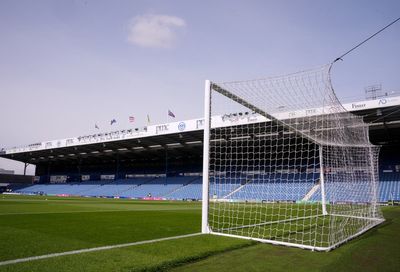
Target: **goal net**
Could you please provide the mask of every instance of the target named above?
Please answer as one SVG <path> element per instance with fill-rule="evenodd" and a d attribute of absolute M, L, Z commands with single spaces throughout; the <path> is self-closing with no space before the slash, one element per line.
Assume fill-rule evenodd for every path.
<path fill-rule="evenodd" d="M 244 81 L 217 83 L 206 81 L 203 187 L 203 211 L 202 232 L 251 239 L 258 241 L 317 250 L 330 250 L 384 221 L 377 202 L 378 186 L 378 148 L 369 143 L 368 127 L 360 117 L 346 111 L 336 97 L 330 81 L 330 64 L 316 69 L 283 76 Z"/>

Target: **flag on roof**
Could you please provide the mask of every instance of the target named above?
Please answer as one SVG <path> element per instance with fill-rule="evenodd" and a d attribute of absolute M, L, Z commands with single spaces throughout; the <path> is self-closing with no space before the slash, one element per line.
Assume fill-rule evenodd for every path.
<path fill-rule="evenodd" d="M 168 110 L 168 116 L 170 116 L 174 118 L 175 118 L 175 114 L 170 110 Z"/>
<path fill-rule="evenodd" d="M 99 129 L 98 125 L 96 123 L 95 125 L 95 129 Z"/>
<path fill-rule="evenodd" d="M 148 113 L 147 116 L 147 123 L 150 124 L 150 117 Z"/>
<path fill-rule="evenodd" d="M 129 122 L 133 123 L 135 121 L 135 117 L 133 116 L 129 116 Z"/>
<path fill-rule="evenodd" d="M 116 119 L 112 119 L 110 122 L 110 125 L 112 125 L 117 122 Z"/>

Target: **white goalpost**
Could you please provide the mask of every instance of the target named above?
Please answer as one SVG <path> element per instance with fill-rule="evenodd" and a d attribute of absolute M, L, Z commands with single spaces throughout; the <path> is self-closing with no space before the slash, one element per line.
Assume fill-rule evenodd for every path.
<path fill-rule="evenodd" d="M 369 143 L 368 127 L 361 118 L 346 111 L 337 98 L 331 85 L 330 74 L 331 64 L 316 69 L 283 76 L 253 80 L 218 83 L 205 81 L 205 114 L 203 176 L 202 232 L 322 251 L 330 250 L 384 221 L 377 202 L 378 184 L 378 148 Z"/>

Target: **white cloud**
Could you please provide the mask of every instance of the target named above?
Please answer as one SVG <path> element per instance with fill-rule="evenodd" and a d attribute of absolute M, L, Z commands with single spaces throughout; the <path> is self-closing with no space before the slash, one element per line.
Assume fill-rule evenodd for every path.
<path fill-rule="evenodd" d="M 176 42 L 177 38 L 176 30 L 187 26 L 184 20 L 178 17 L 166 15 L 158 15 L 148 14 L 146 15 L 138 16 L 133 19 L 129 27 L 129 33 L 128 40 L 130 43 L 144 47 L 163 48 L 170 48 L 174 46 Z"/>

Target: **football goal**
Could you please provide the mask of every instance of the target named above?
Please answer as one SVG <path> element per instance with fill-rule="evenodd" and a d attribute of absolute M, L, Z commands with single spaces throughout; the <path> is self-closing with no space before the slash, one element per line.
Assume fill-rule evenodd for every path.
<path fill-rule="evenodd" d="M 370 144 L 367 124 L 361 118 L 345 110 L 335 95 L 330 78 L 331 64 L 319 68 L 283 76 L 252 80 L 218 83 L 205 81 L 205 112 L 203 186 L 202 232 L 254 240 L 269 243 L 322 251 L 330 250 L 384 221 L 377 202 L 378 192 L 378 147 Z"/>

